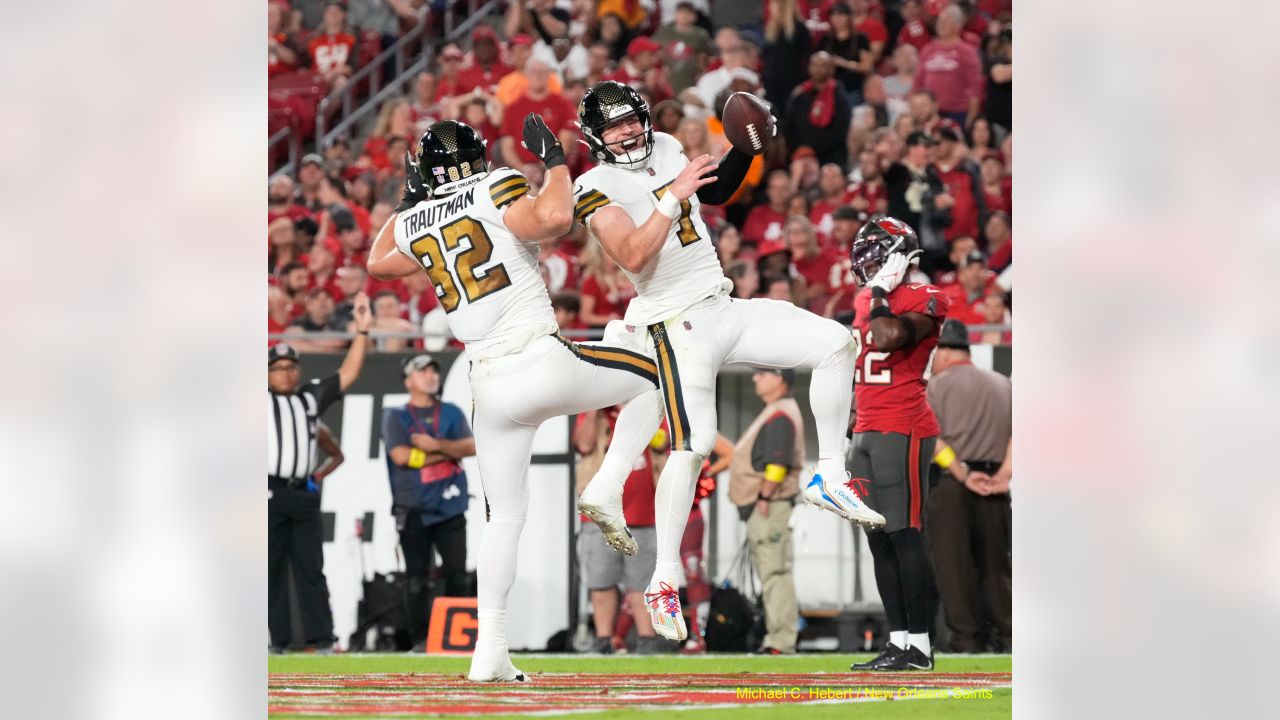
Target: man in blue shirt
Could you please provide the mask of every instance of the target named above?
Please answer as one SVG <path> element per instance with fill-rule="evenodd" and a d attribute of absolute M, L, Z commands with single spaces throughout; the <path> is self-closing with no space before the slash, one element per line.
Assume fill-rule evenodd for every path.
<path fill-rule="evenodd" d="M 425 646 L 429 608 L 428 585 L 434 552 L 440 552 L 445 596 L 467 596 L 466 539 L 467 479 L 459 460 L 475 454 L 475 444 L 463 410 L 437 398 L 441 382 L 440 367 L 429 355 L 422 354 L 408 358 L 402 363 L 405 387 L 411 397 L 405 407 L 384 410 L 383 435 L 393 501 L 392 512 L 395 517 L 406 568 L 409 634 L 417 652 Z"/>

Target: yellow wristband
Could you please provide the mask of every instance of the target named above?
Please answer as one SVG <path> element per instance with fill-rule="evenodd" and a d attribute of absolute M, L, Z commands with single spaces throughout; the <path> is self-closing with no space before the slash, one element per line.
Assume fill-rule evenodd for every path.
<path fill-rule="evenodd" d="M 416 448 L 412 448 L 410 451 L 407 463 L 407 467 L 414 469 L 422 468 L 425 464 L 426 454 L 423 450 Z"/>
<path fill-rule="evenodd" d="M 775 464 L 767 464 L 764 473 L 765 479 L 773 483 L 780 483 L 785 479 L 787 472 L 787 467 Z"/>
<path fill-rule="evenodd" d="M 935 454 L 933 459 L 936 464 L 943 469 L 949 468 L 956 459 L 956 455 L 954 451 L 950 446 L 946 446 L 942 450 Z"/>
<path fill-rule="evenodd" d="M 667 435 L 660 427 L 655 433 L 650 442 L 650 448 L 660 451 L 667 445 Z"/>

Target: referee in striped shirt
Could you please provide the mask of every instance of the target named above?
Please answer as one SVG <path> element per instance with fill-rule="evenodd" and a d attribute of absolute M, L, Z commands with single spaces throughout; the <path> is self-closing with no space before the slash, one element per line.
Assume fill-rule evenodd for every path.
<path fill-rule="evenodd" d="M 269 349 L 268 450 L 269 521 L 268 600 L 270 638 L 273 652 L 282 652 L 292 642 L 288 592 L 288 569 L 292 568 L 305 643 L 322 651 L 330 649 L 334 640 L 328 590 L 323 571 L 319 489 L 315 483 L 318 417 L 350 388 L 361 371 L 367 347 L 371 315 L 367 296 L 361 291 L 354 300 L 354 322 L 357 333 L 337 374 L 302 383 L 297 351 L 282 342 Z"/>

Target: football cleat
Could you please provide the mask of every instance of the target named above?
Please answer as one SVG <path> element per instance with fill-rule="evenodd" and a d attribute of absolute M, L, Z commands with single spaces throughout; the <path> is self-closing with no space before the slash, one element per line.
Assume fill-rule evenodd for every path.
<path fill-rule="evenodd" d="M 592 520 L 602 532 L 605 541 L 612 549 L 633 557 L 638 551 L 638 545 L 627 527 L 623 512 L 621 496 L 611 497 L 597 497 L 592 492 L 593 487 L 602 487 L 600 483 L 589 483 L 577 502 L 578 511 Z"/>
<path fill-rule="evenodd" d="M 646 590 L 645 601 L 654 630 L 658 635 L 678 643 L 684 642 L 688 637 L 686 625 L 682 614 L 678 591 L 665 581 L 660 581 L 656 591 Z"/>
<path fill-rule="evenodd" d="M 876 657 L 864 663 L 855 663 L 850 666 L 850 671 L 876 671 L 889 669 L 896 662 L 898 657 L 906 652 L 900 647 L 889 641 Z"/>
<path fill-rule="evenodd" d="M 907 670 L 932 670 L 934 667 L 933 652 L 926 656 L 923 651 L 914 646 L 910 646 L 900 657 L 905 663 Z"/>
<path fill-rule="evenodd" d="M 496 661 L 484 661 L 477 657 L 473 656 L 473 661 L 467 679 L 472 682 L 517 682 L 522 683 L 530 681 L 528 676 L 512 664 L 509 657 L 505 656 Z"/>
<path fill-rule="evenodd" d="M 802 495 L 806 502 L 834 513 L 867 529 L 875 529 L 883 527 L 886 523 L 885 518 L 879 513 L 866 506 L 849 485 L 850 476 L 848 472 L 842 473 L 843 477 L 835 476 L 830 480 L 826 480 L 820 471 L 814 473 L 808 484 L 804 487 Z"/>

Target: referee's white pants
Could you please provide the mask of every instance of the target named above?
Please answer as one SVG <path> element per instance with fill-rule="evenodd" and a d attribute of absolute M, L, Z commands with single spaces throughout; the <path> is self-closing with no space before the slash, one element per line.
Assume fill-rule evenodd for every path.
<path fill-rule="evenodd" d="M 484 616 L 487 611 L 505 611 L 509 592 L 514 581 L 517 546 L 529 505 L 528 471 L 534 437 L 539 424 L 553 417 L 613 406 L 643 395 L 656 397 L 656 367 L 652 359 L 639 353 L 605 345 L 579 345 L 552 334 L 533 340 L 523 351 L 495 359 L 474 361 L 469 372 L 474 401 L 473 430 L 481 479 L 489 514 L 478 557 L 478 608 Z M 487 623 L 481 623 L 479 644 L 491 644 L 500 638 L 485 638 Z"/>

